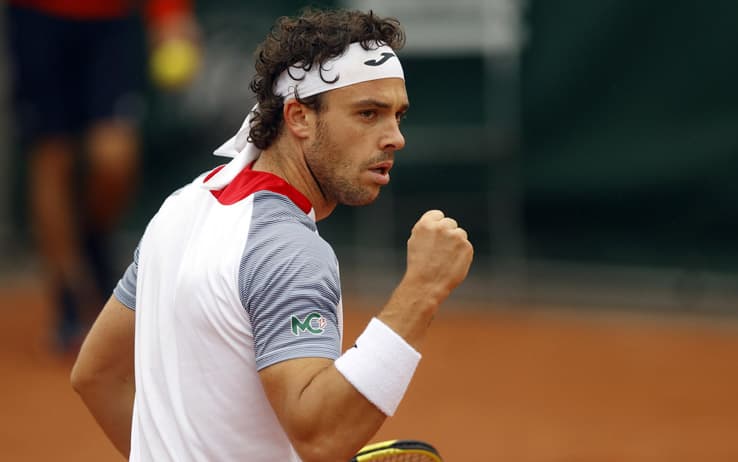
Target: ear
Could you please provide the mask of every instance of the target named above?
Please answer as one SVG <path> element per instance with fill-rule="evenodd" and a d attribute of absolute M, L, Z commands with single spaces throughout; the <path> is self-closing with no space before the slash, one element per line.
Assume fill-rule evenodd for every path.
<path fill-rule="evenodd" d="M 296 137 L 302 139 L 310 137 L 314 125 L 315 115 L 314 111 L 295 100 L 294 98 L 284 104 L 283 111 L 283 116 L 285 125 L 292 134 Z"/>

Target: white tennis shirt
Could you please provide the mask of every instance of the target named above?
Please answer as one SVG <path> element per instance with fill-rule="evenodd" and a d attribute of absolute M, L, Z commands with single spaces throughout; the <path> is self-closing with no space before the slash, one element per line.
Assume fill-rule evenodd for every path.
<path fill-rule="evenodd" d="M 332 248 L 318 235 L 310 202 L 300 193 L 277 176 L 245 169 L 224 189 L 212 192 L 201 187 L 203 176 L 168 197 L 147 227 L 131 264 L 113 293 L 117 299 L 136 312 L 135 341 L 135 393 L 130 460 L 139 462 L 236 461 L 300 461 L 264 394 L 257 371 L 283 360 L 305 357 L 338 358 L 341 352 L 342 314 L 338 265 Z"/>

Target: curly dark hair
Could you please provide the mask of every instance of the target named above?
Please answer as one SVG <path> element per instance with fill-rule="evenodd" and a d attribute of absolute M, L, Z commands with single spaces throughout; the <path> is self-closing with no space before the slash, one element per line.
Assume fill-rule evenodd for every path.
<path fill-rule="evenodd" d="M 254 55 L 255 59 L 256 75 L 250 83 L 251 90 L 255 93 L 259 106 L 253 117 L 250 132 L 250 140 L 261 150 L 267 149 L 279 135 L 283 124 L 282 116 L 283 98 L 274 94 L 274 84 L 283 71 L 298 63 L 307 70 L 343 53 L 349 44 L 359 42 L 365 49 L 369 48 L 371 42 L 381 42 L 396 50 L 401 49 L 405 43 L 405 35 L 398 20 L 394 18 L 383 18 L 376 15 L 371 11 L 367 13 L 353 10 L 325 10 L 305 8 L 298 17 L 282 17 L 278 18 L 266 38 L 257 48 Z M 317 111 L 321 110 L 321 94 L 302 99 L 296 95 L 298 101 Z"/>

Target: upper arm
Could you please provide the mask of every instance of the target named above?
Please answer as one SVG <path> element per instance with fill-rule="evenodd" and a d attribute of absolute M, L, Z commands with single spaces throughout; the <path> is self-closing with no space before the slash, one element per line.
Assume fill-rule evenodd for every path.
<path fill-rule="evenodd" d="M 72 371 L 72 381 L 75 387 L 82 386 L 87 383 L 111 378 L 132 380 L 134 371 L 134 349 L 135 311 L 127 307 L 112 296 L 105 305 L 92 327 L 83 344 Z"/>
<path fill-rule="evenodd" d="M 303 391 L 314 377 L 322 370 L 332 366 L 333 361 L 325 358 L 299 358 L 281 362 L 260 370 L 259 374 L 266 394 L 276 414 L 283 426 L 289 432 L 300 422 L 293 422 L 289 420 L 291 416 L 296 416 L 290 410 Z"/>
<path fill-rule="evenodd" d="M 316 235 L 301 225 L 280 225 L 251 235 L 243 254 L 239 275 L 239 289 L 241 301 L 250 321 L 253 338 L 257 371 L 287 360 L 301 358 L 322 358 L 333 360 L 340 356 L 341 342 L 340 309 L 340 285 L 335 257 L 329 246 Z"/>
<path fill-rule="evenodd" d="M 299 358 L 281 362 L 262 369 L 259 373 L 265 393 L 279 421 L 303 461 L 347 460 L 374 435 L 386 418 L 385 414 L 365 398 L 336 368 L 333 361 L 325 358 Z"/>

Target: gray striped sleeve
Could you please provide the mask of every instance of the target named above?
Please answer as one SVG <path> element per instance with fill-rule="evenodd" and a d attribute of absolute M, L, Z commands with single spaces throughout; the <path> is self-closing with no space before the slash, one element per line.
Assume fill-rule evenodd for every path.
<path fill-rule="evenodd" d="M 130 309 L 135 310 L 136 306 L 136 286 L 140 243 L 134 251 L 133 260 L 114 289 L 113 294 L 117 300 Z"/>
<path fill-rule="evenodd" d="M 315 224 L 284 197 L 269 193 L 255 195 L 254 212 L 248 241 L 242 258 L 239 275 L 239 287 L 242 303 L 248 314 L 253 330 L 257 369 L 262 369 L 273 364 L 290 359 L 312 357 L 335 359 L 340 356 L 340 338 L 337 309 L 340 298 L 340 286 L 337 261 L 332 249 L 315 231 Z"/>

